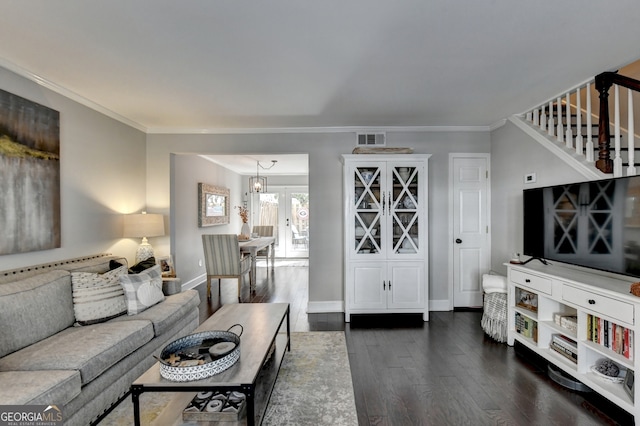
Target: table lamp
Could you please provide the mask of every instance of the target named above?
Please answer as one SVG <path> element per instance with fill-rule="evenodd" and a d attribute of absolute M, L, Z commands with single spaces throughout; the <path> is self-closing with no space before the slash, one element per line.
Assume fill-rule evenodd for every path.
<path fill-rule="evenodd" d="M 147 237 L 151 237 L 164 236 L 164 218 L 162 214 L 149 214 L 143 212 L 140 214 L 129 214 L 124 216 L 124 226 L 123 235 L 127 238 L 142 237 L 142 241 L 136 251 L 135 262 L 138 263 L 149 258 L 154 256 L 153 248 L 148 242 Z"/>

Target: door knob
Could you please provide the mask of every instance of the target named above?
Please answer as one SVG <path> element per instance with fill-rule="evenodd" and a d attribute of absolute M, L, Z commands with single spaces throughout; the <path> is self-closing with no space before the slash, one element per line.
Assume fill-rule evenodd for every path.
<path fill-rule="evenodd" d="M 462 240 L 458 238 L 455 240 L 455 243 L 460 244 L 462 243 Z"/>

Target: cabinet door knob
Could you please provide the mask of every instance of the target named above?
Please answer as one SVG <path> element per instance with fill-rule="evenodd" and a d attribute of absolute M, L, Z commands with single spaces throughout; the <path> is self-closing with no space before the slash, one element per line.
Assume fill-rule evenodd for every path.
<path fill-rule="evenodd" d="M 596 301 L 592 299 L 590 299 L 589 298 L 588 303 L 592 305 L 596 303 Z"/>
<path fill-rule="evenodd" d="M 526 278 L 525 281 L 526 283 L 530 283 L 532 281 L 530 279 Z"/>
<path fill-rule="evenodd" d="M 383 290 L 386 290 L 386 281 L 383 281 Z"/>

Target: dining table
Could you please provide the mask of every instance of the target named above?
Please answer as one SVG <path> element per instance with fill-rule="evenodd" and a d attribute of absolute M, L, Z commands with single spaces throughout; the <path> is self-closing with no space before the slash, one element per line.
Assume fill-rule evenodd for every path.
<path fill-rule="evenodd" d="M 268 257 L 271 257 L 271 268 L 274 269 L 275 251 L 274 245 L 275 243 L 275 237 L 271 236 L 264 236 L 242 241 L 241 239 L 239 242 L 240 252 L 250 254 L 251 261 L 250 288 L 254 288 L 256 281 L 256 267 L 257 253 L 263 249 L 268 248 L 269 253 L 267 259 L 267 269 L 269 265 Z"/>

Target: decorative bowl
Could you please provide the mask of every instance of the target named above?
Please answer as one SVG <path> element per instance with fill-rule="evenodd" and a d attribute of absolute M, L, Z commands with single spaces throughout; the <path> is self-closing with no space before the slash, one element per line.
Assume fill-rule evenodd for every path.
<path fill-rule="evenodd" d="M 236 326 L 243 327 L 239 324 L 235 324 L 226 331 L 205 331 L 185 336 L 170 343 L 161 351 L 160 358 L 160 375 L 164 378 L 173 381 L 183 382 L 199 380 L 207 378 L 225 371 L 236 363 L 240 357 L 240 338 L 242 330 L 239 335 L 229 331 Z M 203 345 L 206 340 L 216 341 L 216 343 L 229 342 L 234 344 L 234 348 L 225 354 L 217 358 L 199 365 L 182 366 L 169 364 L 166 360 L 171 356 L 179 352 Z"/>

